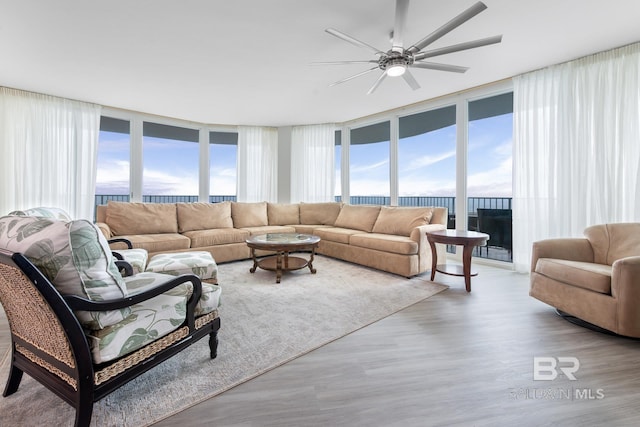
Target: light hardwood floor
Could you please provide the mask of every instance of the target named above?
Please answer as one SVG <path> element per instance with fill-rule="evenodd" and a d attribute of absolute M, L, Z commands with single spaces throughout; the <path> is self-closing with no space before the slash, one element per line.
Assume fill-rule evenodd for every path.
<path fill-rule="evenodd" d="M 435 280 L 449 285 L 450 289 L 315 351 L 157 424 L 161 426 L 376 426 L 510 426 L 514 425 L 623 426 L 640 425 L 640 341 L 600 334 L 571 324 L 557 316 L 552 308 L 528 296 L 528 276 L 500 269 L 477 266 L 481 273 L 472 280 L 472 293 L 464 291 L 463 279 L 437 274 Z M 554 381 L 533 381 L 533 357 L 577 357 L 580 363 L 574 382 L 561 375 Z M 605 396 L 601 399 L 576 399 L 576 389 L 580 396 L 598 397 L 598 390 Z"/>
<path fill-rule="evenodd" d="M 481 273 L 472 280 L 472 293 L 465 292 L 463 279 L 437 274 L 435 280 L 449 285 L 450 289 L 286 364 L 220 395 L 156 424 L 162 426 L 512 426 L 544 425 L 565 426 L 640 426 L 640 341 L 600 334 L 569 323 L 557 316 L 552 308 L 528 297 L 528 276 L 504 270 L 476 265 Z M 581 364 L 573 382 L 562 375 L 552 381 L 533 381 L 533 357 L 577 357 Z M 0 324 L 1 348 L 6 348 L 6 320 Z M 218 351 L 225 351 L 223 341 Z"/>

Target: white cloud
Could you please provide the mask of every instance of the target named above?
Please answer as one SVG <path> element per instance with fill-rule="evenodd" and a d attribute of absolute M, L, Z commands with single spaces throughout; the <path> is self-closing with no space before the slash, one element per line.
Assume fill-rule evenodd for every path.
<path fill-rule="evenodd" d="M 448 158 L 454 157 L 456 153 L 454 149 L 453 151 L 446 152 L 435 155 L 429 155 L 423 156 L 413 159 L 405 169 L 406 170 L 413 170 L 422 168 L 428 166 L 432 165 Z"/>
<path fill-rule="evenodd" d="M 512 197 L 512 159 L 510 156 L 503 160 L 496 168 L 473 174 L 468 176 L 468 195 L 472 197 Z"/>
<path fill-rule="evenodd" d="M 350 168 L 350 172 L 353 173 L 359 173 L 368 172 L 374 170 L 383 166 L 387 166 L 389 162 L 389 160 L 387 159 L 376 163 L 365 165 L 355 165 L 351 167 Z"/>

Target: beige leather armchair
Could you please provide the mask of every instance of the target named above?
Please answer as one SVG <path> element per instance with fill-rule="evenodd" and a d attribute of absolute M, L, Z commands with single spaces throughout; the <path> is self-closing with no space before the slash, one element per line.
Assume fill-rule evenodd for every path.
<path fill-rule="evenodd" d="M 584 230 L 585 238 L 565 238 L 544 240 L 533 243 L 530 282 L 530 295 L 535 298 L 552 306 L 563 312 L 616 334 L 633 337 L 640 337 L 640 223 L 618 223 L 591 226 Z"/>

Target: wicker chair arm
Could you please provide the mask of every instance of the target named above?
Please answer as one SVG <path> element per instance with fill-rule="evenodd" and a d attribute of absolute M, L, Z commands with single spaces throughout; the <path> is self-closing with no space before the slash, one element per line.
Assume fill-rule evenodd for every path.
<path fill-rule="evenodd" d="M 188 307 L 193 306 L 193 310 L 202 293 L 202 286 L 200 278 L 192 274 L 185 274 L 176 277 L 151 289 L 123 298 L 104 301 L 92 301 L 76 295 L 64 295 L 63 298 L 72 310 L 97 311 L 102 311 L 115 310 L 128 307 L 150 299 L 168 291 L 184 283 L 189 282 L 193 283 L 193 292 L 188 302 Z"/>

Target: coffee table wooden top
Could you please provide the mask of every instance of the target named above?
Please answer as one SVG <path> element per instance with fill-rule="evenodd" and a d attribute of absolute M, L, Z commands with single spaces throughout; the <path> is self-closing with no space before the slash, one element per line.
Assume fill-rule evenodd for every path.
<path fill-rule="evenodd" d="M 488 234 L 479 232 L 462 230 L 447 229 L 443 230 L 431 231 L 427 232 L 427 239 L 436 243 L 450 244 L 455 245 L 464 245 L 483 246 L 490 236 Z"/>

